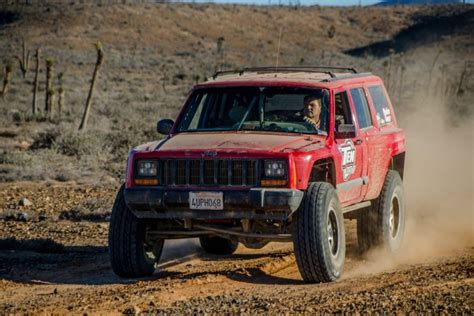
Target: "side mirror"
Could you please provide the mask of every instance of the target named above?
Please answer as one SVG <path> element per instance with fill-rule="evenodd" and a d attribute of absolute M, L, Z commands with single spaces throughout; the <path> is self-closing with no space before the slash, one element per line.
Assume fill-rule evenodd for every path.
<path fill-rule="evenodd" d="M 356 137 L 356 130 L 355 125 L 351 124 L 341 124 L 336 127 L 335 138 L 352 138 Z"/>
<path fill-rule="evenodd" d="M 157 122 L 157 129 L 158 133 L 166 135 L 168 135 L 170 131 L 174 124 L 174 121 L 170 119 L 163 119 Z"/>

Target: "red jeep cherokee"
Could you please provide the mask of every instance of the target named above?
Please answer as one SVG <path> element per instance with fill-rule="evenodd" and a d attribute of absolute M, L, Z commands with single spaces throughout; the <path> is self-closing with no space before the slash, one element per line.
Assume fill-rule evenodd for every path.
<path fill-rule="evenodd" d="M 357 219 L 358 242 L 362 251 L 378 245 L 393 253 L 400 247 L 405 225 L 404 195 L 402 185 L 405 150 L 405 134 L 398 126 L 392 106 L 381 79 L 369 73 L 359 73 L 353 68 L 324 67 L 250 68 L 237 71 L 218 72 L 208 81 L 194 87 L 176 121 L 165 119 L 158 122 L 158 132 L 167 135 L 166 139 L 137 146 L 129 153 L 125 185 L 118 191 L 111 218 L 109 236 L 109 251 L 114 272 L 123 277 L 139 277 L 152 274 L 160 257 L 165 239 L 199 237 L 203 250 L 215 254 L 232 254 L 240 243 L 251 248 L 259 248 L 271 241 L 293 241 L 297 264 L 303 279 L 308 282 L 328 282 L 338 279 L 342 274 L 345 258 L 345 240 L 344 217 Z"/>

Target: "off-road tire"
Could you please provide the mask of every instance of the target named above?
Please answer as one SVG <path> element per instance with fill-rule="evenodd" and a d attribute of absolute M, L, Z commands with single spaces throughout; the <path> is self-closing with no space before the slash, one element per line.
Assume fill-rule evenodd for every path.
<path fill-rule="evenodd" d="M 233 254 L 236 250 L 238 246 L 238 242 L 219 237 L 203 236 L 199 238 L 201 246 L 206 252 L 213 254 L 222 255 L 228 255 Z"/>
<path fill-rule="evenodd" d="M 295 214 L 294 223 L 293 240 L 296 260 L 299 270 L 304 281 L 310 283 L 330 282 L 338 279 L 341 275 L 344 267 L 345 255 L 345 235 L 343 215 L 334 187 L 330 184 L 325 182 L 314 182 L 309 185 L 301 205 Z M 333 242 L 331 245 L 328 236 L 333 236 Z M 331 235 L 329 226 L 337 228 L 331 228 L 332 232 Z"/>
<path fill-rule="evenodd" d="M 395 254 L 399 249 L 403 240 L 404 230 L 405 230 L 406 212 L 404 205 L 404 195 L 402 181 L 400 175 L 395 170 L 389 170 L 387 174 L 379 197 L 374 201 L 369 209 L 363 210 L 359 213 L 357 223 L 357 230 L 359 249 L 362 253 L 376 247 L 380 246 L 390 254 Z"/>
<path fill-rule="evenodd" d="M 112 269 L 118 276 L 126 278 L 132 278 L 143 277 L 152 275 L 155 269 L 155 264 L 161 255 L 164 241 L 162 240 L 151 245 L 145 244 L 145 232 L 146 226 L 145 222 L 138 219 L 127 206 L 124 199 L 124 189 L 123 185 L 118 192 L 113 207 L 109 229 L 109 252 Z"/>

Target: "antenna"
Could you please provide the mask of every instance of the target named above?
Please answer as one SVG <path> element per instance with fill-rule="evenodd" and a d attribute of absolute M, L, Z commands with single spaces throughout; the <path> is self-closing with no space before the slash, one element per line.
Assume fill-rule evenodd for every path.
<path fill-rule="evenodd" d="M 275 68 L 278 68 L 279 64 L 279 60 L 280 50 L 281 43 L 282 31 L 283 27 L 281 25 L 280 27 L 278 41 L 278 45 L 277 52 Z"/>

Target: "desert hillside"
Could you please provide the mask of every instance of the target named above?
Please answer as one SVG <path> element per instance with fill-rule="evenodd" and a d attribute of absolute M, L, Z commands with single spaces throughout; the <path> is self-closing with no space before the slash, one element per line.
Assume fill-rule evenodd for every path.
<path fill-rule="evenodd" d="M 421 89 L 457 91 L 472 83 L 467 75 L 462 88 L 458 88 L 469 55 L 473 50 L 474 7 L 460 5 L 332 8 L 328 7 L 312 7 L 169 4 L 100 5 L 72 3 L 62 5 L 8 5 L 0 9 L 0 53 L 2 66 L 11 65 L 13 69 L 9 90 L 0 102 L 1 125 L 12 130 L 4 132 L 0 160 L 2 170 L 0 177 L 6 181 L 22 179 L 41 179 L 71 180 L 86 179 L 88 174 L 103 173 L 103 162 L 107 161 L 105 174 L 116 178 L 120 176 L 127 151 L 135 144 L 158 137 L 154 127 L 157 120 L 164 117 L 174 118 L 191 86 L 211 75 L 215 70 L 267 65 L 314 65 L 349 65 L 383 76 L 391 90 L 393 102 L 399 107 L 410 107 L 409 101 Z M 39 48 L 40 54 L 38 105 L 41 111 L 45 104 L 46 59 L 53 61 L 52 89 L 64 89 L 64 107 L 60 120 L 53 106 L 53 120 L 31 116 L 31 109 L 35 64 L 34 51 Z M 102 43 L 105 54 L 95 93 L 87 133 L 77 133 L 96 59 L 94 45 L 97 41 Z M 22 77 L 17 57 L 22 56 L 22 42 L 30 53 L 30 70 Z M 463 113 L 471 110 L 456 97 L 452 105 Z M 76 162 L 79 157 L 79 167 L 69 168 L 68 163 Z M 39 159 L 45 168 L 35 168 Z M 21 165 L 21 172 L 14 166 L 16 161 Z"/>

